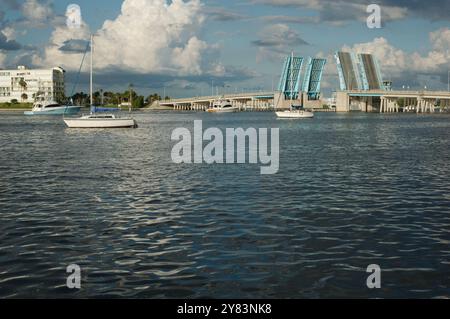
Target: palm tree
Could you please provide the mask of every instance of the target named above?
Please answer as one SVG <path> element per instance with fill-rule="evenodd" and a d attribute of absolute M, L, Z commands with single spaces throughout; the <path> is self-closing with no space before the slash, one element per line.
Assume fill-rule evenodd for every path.
<path fill-rule="evenodd" d="M 21 95 L 22 101 L 23 102 L 28 99 L 28 95 L 25 93 L 24 93 Z"/>
<path fill-rule="evenodd" d="M 24 92 L 25 91 L 27 90 L 27 83 L 22 77 L 19 82 L 19 84 Z"/>
<path fill-rule="evenodd" d="M 156 101 L 161 101 L 161 96 L 159 96 L 159 95 L 155 93 L 156 94 L 149 95 L 147 98 L 147 99 L 148 104 L 151 104 Z"/>
<path fill-rule="evenodd" d="M 130 112 L 133 107 L 133 94 L 134 92 L 132 91 L 133 85 L 131 82 L 129 85 L 129 91 L 130 99 L 129 104 L 130 102 L 130 110 L 129 108 Z"/>

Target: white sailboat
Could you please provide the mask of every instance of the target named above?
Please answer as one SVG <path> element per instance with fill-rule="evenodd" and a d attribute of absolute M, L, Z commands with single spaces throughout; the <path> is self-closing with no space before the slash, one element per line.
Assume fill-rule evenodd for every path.
<path fill-rule="evenodd" d="M 293 94 L 294 86 L 293 88 L 294 83 L 293 80 L 294 80 L 293 76 L 294 70 L 294 53 L 292 52 L 291 60 L 290 81 L 290 110 L 284 111 L 280 111 L 276 112 L 277 117 L 283 119 L 301 119 L 314 118 L 314 113 L 306 110 L 298 109 L 294 109 L 293 100 Z"/>
<path fill-rule="evenodd" d="M 129 117 L 124 117 L 124 118 L 117 116 L 114 114 L 106 114 L 96 113 L 93 101 L 93 41 L 93 35 L 91 35 L 91 50 L 90 73 L 90 94 L 91 114 L 82 116 L 79 118 L 65 118 L 64 121 L 66 125 L 70 128 L 137 128 L 137 122 L 133 118 Z"/>

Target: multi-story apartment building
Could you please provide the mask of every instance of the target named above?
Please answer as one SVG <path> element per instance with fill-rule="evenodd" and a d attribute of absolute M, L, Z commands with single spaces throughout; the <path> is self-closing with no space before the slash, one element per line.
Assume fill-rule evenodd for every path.
<path fill-rule="evenodd" d="M 28 69 L 24 66 L 20 66 L 15 70 L 0 70 L 0 102 L 10 102 L 15 99 L 19 102 L 27 102 L 31 103 L 37 95 L 45 97 L 47 99 L 52 99 L 59 101 L 63 99 L 65 95 L 65 85 L 64 80 L 65 70 L 59 67 L 57 67 L 50 69 Z"/>

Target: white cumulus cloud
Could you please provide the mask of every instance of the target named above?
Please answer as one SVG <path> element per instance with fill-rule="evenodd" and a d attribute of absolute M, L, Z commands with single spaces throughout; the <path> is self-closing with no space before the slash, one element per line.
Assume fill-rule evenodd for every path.
<path fill-rule="evenodd" d="M 48 22 L 54 18 L 54 15 L 52 7 L 49 2 L 45 3 L 40 2 L 37 0 L 26 0 L 22 6 L 22 13 L 26 20 L 30 25 L 39 27 L 40 26 L 45 26 Z"/>
<path fill-rule="evenodd" d="M 217 68 L 211 56 L 218 54 L 218 48 L 199 39 L 200 30 L 205 19 L 202 13 L 202 5 L 200 0 L 175 0 L 171 1 L 163 0 L 124 0 L 120 14 L 113 20 L 106 20 L 100 30 L 95 32 L 95 69 L 100 70 L 120 69 L 136 73 L 165 73 L 173 75 L 197 75 L 214 72 Z M 60 49 L 68 46 L 68 42 L 73 41 L 88 40 L 91 31 L 84 21 L 80 29 L 69 28 L 64 24 L 58 25 L 53 32 L 49 44 L 45 49 L 43 56 L 36 56 L 34 62 L 41 65 L 60 65 L 69 70 L 74 70 L 78 69 L 82 56 L 81 52 L 68 52 Z"/>

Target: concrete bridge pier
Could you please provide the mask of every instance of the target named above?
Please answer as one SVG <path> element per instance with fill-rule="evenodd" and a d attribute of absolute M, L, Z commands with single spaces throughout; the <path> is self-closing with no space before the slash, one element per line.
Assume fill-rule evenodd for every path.
<path fill-rule="evenodd" d="M 435 113 L 435 106 L 436 102 L 435 100 L 431 100 L 430 99 L 429 104 L 430 113 Z"/>
<path fill-rule="evenodd" d="M 435 111 L 434 107 L 435 103 L 434 101 L 428 99 L 418 98 L 417 103 L 416 113 L 434 113 Z"/>
<path fill-rule="evenodd" d="M 427 112 L 431 113 L 431 104 L 429 100 L 425 100 L 425 113 L 429 113 Z"/>

